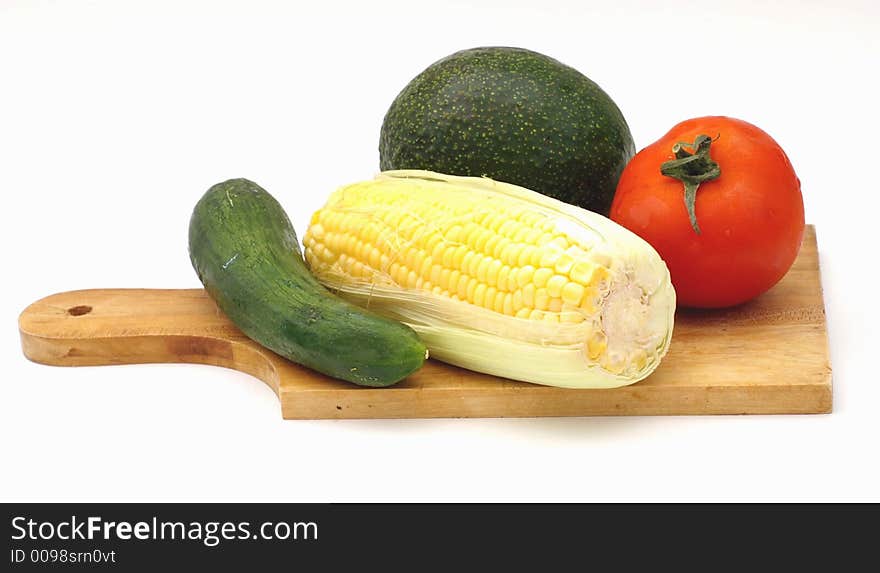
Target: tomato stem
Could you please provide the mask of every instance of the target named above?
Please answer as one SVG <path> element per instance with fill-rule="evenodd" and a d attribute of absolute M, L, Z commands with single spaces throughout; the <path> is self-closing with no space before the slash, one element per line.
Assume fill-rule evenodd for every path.
<path fill-rule="evenodd" d="M 660 168 L 661 174 L 677 179 L 684 184 L 684 200 L 691 226 L 697 234 L 701 234 L 701 230 L 697 222 L 695 211 L 695 205 L 696 193 L 701 183 L 715 179 L 721 175 L 720 166 L 710 157 L 710 148 L 713 140 L 709 136 L 702 134 L 697 136 L 693 143 L 685 142 L 676 143 L 671 150 L 676 158 L 663 163 Z M 685 147 L 690 147 L 694 152 L 688 151 Z"/>

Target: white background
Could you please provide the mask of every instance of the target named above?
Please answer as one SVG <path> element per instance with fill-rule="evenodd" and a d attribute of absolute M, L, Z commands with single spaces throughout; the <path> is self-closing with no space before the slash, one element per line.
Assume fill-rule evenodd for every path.
<path fill-rule="evenodd" d="M 581 501 L 880 500 L 880 382 L 877 375 L 877 160 L 880 3 L 869 0 L 742 2 L 528 1 L 345 2 L 193 1 L 82 1 L 0 0 L 0 178 L 2 250 L 0 448 L 0 496 L 3 500 L 468 501 Z M 819 416 L 781 416 L 365 421 L 281 421 L 279 404 L 269 388 L 243 374 L 205 366 L 159 365 L 64 369 L 31 364 L 20 353 L 16 316 L 31 301 L 57 291 L 103 287 L 198 287 L 187 256 L 186 229 L 192 206 L 209 186 L 228 177 L 249 177 L 279 198 L 302 236 L 311 213 L 341 184 L 371 177 L 378 169 L 378 133 L 385 110 L 401 88 L 427 65 L 451 52 L 480 45 L 515 45 L 543 52 L 577 68 L 601 85 L 619 104 L 641 149 L 682 119 L 713 113 L 741 117 L 767 130 L 786 149 L 802 181 L 807 221 L 817 226 L 834 374 L 834 414 Z"/>

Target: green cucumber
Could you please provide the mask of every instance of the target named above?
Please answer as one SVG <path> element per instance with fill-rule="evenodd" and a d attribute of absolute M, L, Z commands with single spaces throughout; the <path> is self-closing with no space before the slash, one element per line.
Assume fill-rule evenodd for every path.
<path fill-rule="evenodd" d="M 189 225 L 189 250 L 191 262 L 206 290 L 220 308 L 245 335 L 287 359 L 330 376 L 364 386 L 379 387 L 393 385 L 421 367 L 427 356 L 427 349 L 410 327 L 382 317 L 347 302 L 331 293 L 316 280 L 305 264 L 294 229 L 281 205 L 259 185 L 246 179 L 233 179 L 212 186 L 195 206 Z"/>

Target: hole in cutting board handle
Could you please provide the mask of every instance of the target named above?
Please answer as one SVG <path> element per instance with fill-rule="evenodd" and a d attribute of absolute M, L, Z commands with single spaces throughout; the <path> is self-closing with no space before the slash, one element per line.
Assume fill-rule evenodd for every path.
<path fill-rule="evenodd" d="M 93 310 L 91 306 L 85 305 L 77 305 L 79 306 L 74 306 L 67 309 L 67 313 L 72 316 L 79 316 L 84 315 L 89 313 Z"/>

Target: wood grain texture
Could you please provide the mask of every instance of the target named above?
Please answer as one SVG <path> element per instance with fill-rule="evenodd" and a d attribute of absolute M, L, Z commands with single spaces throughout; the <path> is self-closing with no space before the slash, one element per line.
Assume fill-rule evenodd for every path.
<path fill-rule="evenodd" d="M 429 360 L 421 370 L 394 387 L 379 389 L 360 388 L 301 368 L 247 339 L 217 308 L 203 290 L 99 289 L 59 293 L 35 302 L 21 313 L 19 324 L 24 355 L 35 362 L 61 366 L 80 366 L 143 363 L 201 363 L 237 369 L 261 379 L 278 394 L 285 419 L 357 418 L 486 417 L 723 414 L 826 413 L 832 410 L 832 389 L 815 229 L 808 225 L 798 260 L 784 279 L 769 292 L 741 307 L 719 311 L 678 311 L 670 352 L 653 376 L 632 386 L 606 390 L 567 390 L 509 381 Z"/>

